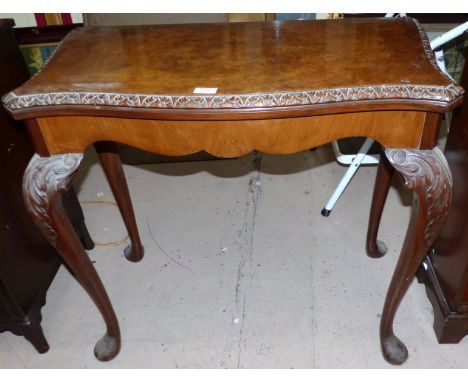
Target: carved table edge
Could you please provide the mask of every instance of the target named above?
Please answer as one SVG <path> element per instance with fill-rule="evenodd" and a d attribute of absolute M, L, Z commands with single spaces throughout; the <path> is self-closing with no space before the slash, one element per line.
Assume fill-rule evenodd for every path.
<path fill-rule="evenodd" d="M 12 91 L 2 97 L 2 101 L 6 108 L 11 111 L 35 107 L 69 105 L 125 107 L 152 109 L 246 109 L 262 107 L 274 107 L 320 105 L 334 102 L 365 101 L 382 99 L 386 100 L 393 99 L 439 101 L 451 103 L 464 94 L 464 89 L 453 82 L 438 66 L 427 35 L 418 21 L 412 18 L 407 18 L 414 22 L 420 35 L 423 48 L 428 59 L 437 71 L 450 81 L 450 85 L 444 86 L 421 84 L 380 84 L 294 91 L 217 95 L 184 95 L 89 92 L 54 92 L 18 95 Z M 45 67 L 62 45 L 62 41 L 41 69 Z M 34 77 L 38 75 L 39 70 Z"/>
<path fill-rule="evenodd" d="M 124 107 L 147 109 L 247 109 L 256 108 L 317 105 L 332 103 L 355 101 L 386 100 L 393 100 L 397 99 L 410 101 L 415 100 L 440 101 L 450 103 L 460 97 L 465 91 L 459 86 L 453 83 L 446 86 L 399 84 L 391 84 L 336 88 L 312 90 L 266 93 L 237 94 L 209 96 L 173 95 L 122 93 L 88 92 L 57 92 L 20 95 L 10 92 L 2 98 L 2 102 L 9 111 L 38 107 L 67 105 L 86 106 L 101 106 Z"/>

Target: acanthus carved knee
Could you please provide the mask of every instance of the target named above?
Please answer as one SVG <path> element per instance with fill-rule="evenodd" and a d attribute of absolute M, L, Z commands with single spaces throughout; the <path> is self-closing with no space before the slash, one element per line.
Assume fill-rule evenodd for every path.
<path fill-rule="evenodd" d="M 415 194 L 411 219 L 399 259 L 392 278 L 385 302 L 381 320 L 380 331 L 382 351 L 386 360 L 395 365 L 400 365 L 408 358 L 408 352 L 406 346 L 393 332 L 393 321 L 398 307 L 408 289 L 413 277 L 423 258 L 432 244 L 446 218 L 451 203 L 452 193 L 452 176 L 446 160 L 443 154 L 437 147 L 432 150 L 386 149 L 385 153 L 390 163 L 402 176 L 408 189 L 413 190 Z"/>
<path fill-rule="evenodd" d="M 48 157 L 42 157 L 35 154 L 30 161 L 23 178 L 23 194 L 26 207 L 32 218 L 43 234 L 50 242 L 51 244 L 55 245 L 57 238 L 57 234 L 53 228 L 49 214 L 49 210 L 57 192 L 61 193 L 66 192 L 71 181 L 76 173 L 84 154 L 73 154 L 55 155 Z"/>
<path fill-rule="evenodd" d="M 420 213 L 426 222 L 424 233 L 425 246 L 430 246 L 433 242 L 447 216 L 452 197 L 452 176 L 447 162 L 443 154 L 439 148 L 435 147 L 433 150 L 401 149 L 386 149 L 385 154 L 392 165 L 403 177 L 407 188 L 415 191 L 418 196 L 419 206 Z"/>

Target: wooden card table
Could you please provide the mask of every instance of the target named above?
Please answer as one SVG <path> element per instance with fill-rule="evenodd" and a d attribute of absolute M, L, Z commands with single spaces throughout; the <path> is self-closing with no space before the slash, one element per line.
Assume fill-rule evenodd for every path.
<path fill-rule="evenodd" d="M 15 119 L 25 120 L 37 152 L 24 174 L 24 198 L 30 214 L 45 236 L 56 248 L 99 309 L 106 323 L 107 333 L 96 343 L 95 356 L 104 362 L 116 356 L 121 346 L 118 322 L 103 285 L 63 210 L 62 197 L 77 170 L 87 146 L 95 145 L 132 241 L 125 253 L 129 261 L 140 261 L 143 253 L 127 186 L 114 141 L 159 154 L 171 156 L 186 155 L 203 150 L 220 157 L 238 157 L 253 151 L 287 154 L 309 149 L 342 138 L 355 136 L 370 137 L 380 142 L 385 149 L 378 172 L 371 211 L 367 247 L 370 257 L 380 257 L 386 249 L 377 239 L 378 227 L 393 169 L 402 174 L 406 187 L 415 193 L 411 221 L 383 308 L 380 331 L 384 359 L 393 364 L 402 364 L 408 356 L 407 347 L 393 334 L 393 320 L 397 309 L 418 267 L 442 225 L 451 201 L 451 175 L 444 156 L 435 146 L 442 114 L 461 103 L 463 91 L 439 70 L 425 34 L 413 19 L 385 19 L 311 21 L 90 28 L 79 28 L 70 33 L 41 72 L 22 86 L 3 97 L 3 104 Z"/>

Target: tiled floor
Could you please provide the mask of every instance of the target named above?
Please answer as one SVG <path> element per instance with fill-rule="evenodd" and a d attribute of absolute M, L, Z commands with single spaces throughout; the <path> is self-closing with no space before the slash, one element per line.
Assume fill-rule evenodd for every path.
<path fill-rule="evenodd" d="M 337 165 L 329 145 L 316 150 L 289 156 L 255 155 L 233 160 L 125 167 L 146 255 L 142 262 L 135 264 L 126 261 L 122 252 L 125 245 L 99 246 L 89 253 L 106 286 L 120 321 L 123 340 L 122 352 L 110 363 L 100 363 L 93 356 L 93 345 L 104 331 L 104 325 L 94 305 L 65 268 L 61 269 L 51 287 L 43 314 L 43 327 L 51 347 L 48 353 L 40 356 L 24 339 L 8 333 L 0 335 L 0 367 L 57 368 L 147 368 L 287 368 L 392 367 L 383 360 L 378 339 L 379 321 L 383 301 L 409 219 L 408 195 L 400 194 L 395 186 L 391 189 L 381 228 L 381 237 L 389 247 L 388 255 L 381 259 L 370 259 L 365 255 L 364 246 L 368 214 L 376 167 L 361 168 L 329 218 L 321 217 L 320 212 L 346 168 Z M 403 368 L 467 367 L 468 339 L 457 345 L 438 345 L 432 327 L 432 309 L 423 287 L 415 281 L 400 308 L 395 325 L 396 332 L 407 344 L 411 356 Z M 125 230 L 115 205 L 86 203 L 90 201 L 114 201 L 102 171 L 91 152 L 77 180 L 79 195 L 92 236 L 98 243 L 117 242 L 125 236 Z"/>

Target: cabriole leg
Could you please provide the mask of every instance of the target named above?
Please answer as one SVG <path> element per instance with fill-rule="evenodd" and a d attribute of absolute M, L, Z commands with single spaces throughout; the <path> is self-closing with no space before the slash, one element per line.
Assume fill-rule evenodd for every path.
<path fill-rule="evenodd" d="M 378 167 L 377 172 L 374 189 L 370 213 L 366 245 L 366 250 L 369 257 L 376 258 L 382 257 L 387 251 L 386 245 L 381 241 L 377 239 L 378 232 L 383 211 L 385 203 L 391 183 L 394 169 L 388 161 L 383 150 L 382 150 Z"/>
<path fill-rule="evenodd" d="M 112 306 L 102 283 L 74 230 L 63 207 L 63 194 L 67 189 L 78 168 L 83 156 L 82 154 L 69 154 L 41 157 L 36 154 L 31 160 L 25 172 L 23 180 L 23 193 L 26 207 L 34 221 L 48 241 L 55 247 L 76 278 L 93 300 L 103 317 L 107 328 L 106 334 L 99 340 L 95 347 L 95 356 L 102 361 L 112 360 L 118 353 L 120 349 L 120 334 L 118 322 Z"/>
<path fill-rule="evenodd" d="M 141 242 L 135 217 L 128 187 L 123 169 L 117 149 L 116 144 L 112 142 L 96 142 L 95 146 L 105 173 L 117 203 L 122 216 L 130 238 L 130 244 L 125 248 L 124 253 L 126 257 L 129 261 L 136 262 L 140 261 L 143 257 L 144 253 L 144 248 Z"/>
<path fill-rule="evenodd" d="M 405 239 L 387 294 L 382 315 L 380 329 L 381 344 L 384 357 L 390 364 L 401 365 L 408 358 L 408 352 L 404 344 L 393 333 L 393 321 L 398 307 L 423 259 L 438 233 L 447 215 L 451 203 L 452 191 L 452 177 L 446 159 L 437 147 L 432 150 L 385 149 L 385 153 L 390 163 L 403 178 L 407 188 L 414 191 L 412 211 L 411 218 Z"/>

